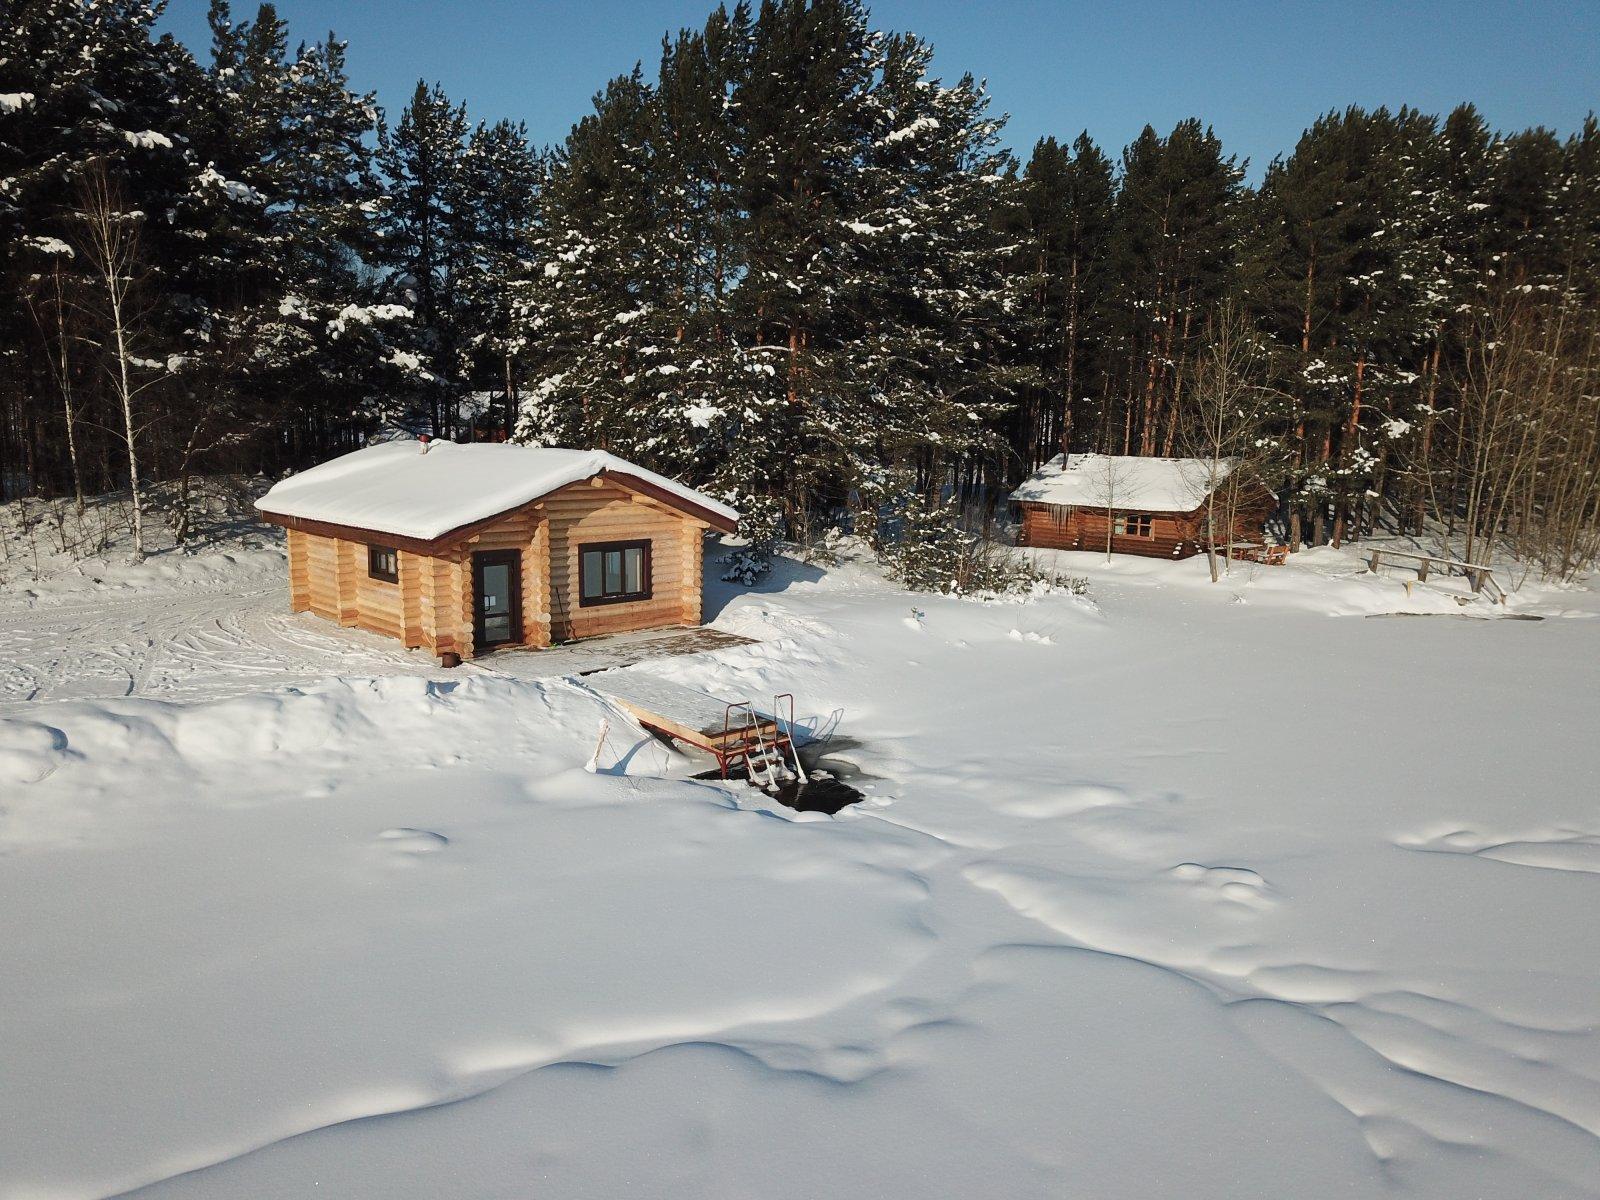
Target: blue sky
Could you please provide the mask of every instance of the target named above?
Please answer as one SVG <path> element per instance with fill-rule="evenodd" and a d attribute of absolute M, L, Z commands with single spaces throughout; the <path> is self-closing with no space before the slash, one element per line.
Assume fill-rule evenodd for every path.
<path fill-rule="evenodd" d="M 967 71 L 988 79 L 996 110 L 1011 113 L 1006 142 L 1023 154 L 1040 135 L 1070 138 L 1085 128 L 1114 154 L 1148 122 L 1163 131 L 1192 114 L 1211 123 L 1230 151 L 1252 160 L 1251 178 L 1321 112 L 1350 104 L 1412 105 L 1440 113 L 1469 98 L 1502 130 L 1542 124 L 1570 133 L 1600 101 L 1600 0 L 1516 3 L 1415 0 L 1411 3 L 1176 3 L 918 0 L 883 0 L 871 5 L 876 27 L 914 31 L 935 43 L 939 72 L 951 78 Z M 477 119 L 525 119 L 536 143 L 560 140 L 606 80 L 641 59 L 652 72 L 663 31 L 703 24 L 710 0 L 445 0 L 278 0 L 294 39 L 314 40 L 332 29 L 349 42 L 352 80 L 396 115 L 419 77 L 438 82 Z M 208 45 L 204 0 L 172 0 L 163 25 L 201 51 Z M 236 16 L 254 15 L 255 3 L 235 0 Z"/>

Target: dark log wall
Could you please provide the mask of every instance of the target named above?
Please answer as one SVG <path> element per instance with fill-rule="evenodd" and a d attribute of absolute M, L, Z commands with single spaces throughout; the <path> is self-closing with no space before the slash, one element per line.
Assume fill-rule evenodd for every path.
<path fill-rule="evenodd" d="M 1106 544 L 1107 512 L 1097 509 L 1026 503 L 1019 505 L 1021 521 L 1018 537 L 1018 546 L 1073 550 L 1104 551 Z M 1111 552 L 1174 559 L 1188 558 L 1203 551 L 1204 511 L 1186 513 L 1150 513 L 1152 537 L 1112 535 Z M 1236 514 L 1233 536 L 1234 541 L 1260 541 L 1269 508 L 1264 504 Z M 1144 515 L 1141 510 L 1129 509 L 1125 513 Z"/>

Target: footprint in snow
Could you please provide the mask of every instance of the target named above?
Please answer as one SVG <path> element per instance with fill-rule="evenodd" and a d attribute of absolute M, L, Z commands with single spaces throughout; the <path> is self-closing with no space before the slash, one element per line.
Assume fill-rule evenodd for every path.
<path fill-rule="evenodd" d="M 1271 888 L 1257 872 L 1244 868 L 1207 866 L 1195 863 L 1184 863 L 1171 868 L 1167 874 L 1221 901 L 1228 901 L 1250 907 L 1260 907 L 1272 902 Z"/>
<path fill-rule="evenodd" d="M 447 836 L 436 832 L 406 827 L 386 829 L 377 835 L 378 844 L 395 853 L 413 855 L 433 853 L 440 851 L 450 842 Z"/>

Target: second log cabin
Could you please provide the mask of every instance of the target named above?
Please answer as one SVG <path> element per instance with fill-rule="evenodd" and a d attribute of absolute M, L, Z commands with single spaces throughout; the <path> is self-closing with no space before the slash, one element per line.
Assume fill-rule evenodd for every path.
<path fill-rule="evenodd" d="M 1232 460 L 1075 454 L 1054 456 L 1018 487 L 1010 497 L 1019 517 L 1018 545 L 1071 550 L 1107 550 L 1112 552 L 1178 559 L 1192 557 L 1211 543 L 1259 543 L 1276 498 L 1261 485 L 1235 485 Z"/>
<path fill-rule="evenodd" d="M 460 444 L 423 440 L 378 444 L 337 458 L 275 484 L 255 505 L 265 520 L 287 528 L 290 608 L 393 637 L 452 663 L 507 646 L 537 647 L 605 633 L 700 623 L 704 536 L 708 530 L 733 532 L 739 513 L 708 496 L 604 452 L 497 444 Z"/>

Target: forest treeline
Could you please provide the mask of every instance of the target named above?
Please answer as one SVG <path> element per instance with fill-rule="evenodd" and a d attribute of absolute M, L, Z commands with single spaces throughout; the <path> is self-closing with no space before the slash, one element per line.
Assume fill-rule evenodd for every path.
<path fill-rule="evenodd" d="M 198 56 L 155 29 L 160 7 L 137 0 L 0 0 L 0 496 L 85 494 L 215 471 L 285 471 L 394 430 L 604 447 L 707 488 L 790 533 L 909 494 L 987 504 L 1060 447 L 1154 456 L 1229 451 L 1281 498 L 1281 534 L 1297 548 L 1389 528 L 1437 528 L 1469 557 L 1494 541 L 1559 577 L 1594 563 L 1600 532 L 1600 129 L 1496 131 L 1469 105 L 1444 114 L 1353 108 L 1323 115 L 1250 186 L 1244 167 L 1198 117 L 1111 151 L 1082 133 L 1011 154 L 982 83 L 932 77 L 930 46 L 910 33 L 878 33 L 855 0 L 777 0 L 716 10 L 703 27 L 664 38 L 659 65 L 610 80 L 559 147 L 534 148 L 521 124 L 476 122 L 438 87 L 421 84 L 395 120 L 350 87 L 337 38 L 297 44 L 269 4 L 245 20 L 213 0 L 211 52 Z"/>

